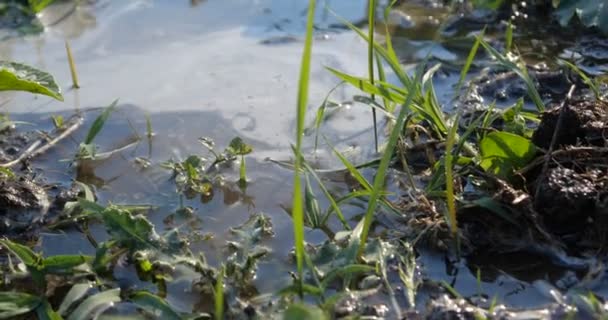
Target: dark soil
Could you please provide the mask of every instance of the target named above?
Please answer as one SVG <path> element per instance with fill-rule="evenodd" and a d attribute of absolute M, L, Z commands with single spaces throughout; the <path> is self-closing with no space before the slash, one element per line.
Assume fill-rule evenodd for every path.
<path fill-rule="evenodd" d="M 532 139 L 535 144 L 541 148 L 548 149 L 557 124 L 560 112 L 563 112 L 561 127 L 557 134 L 557 138 L 555 148 L 578 145 L 589 146 L 605 146 L 608 135 L 608 114 L 606 105 L 592 101 L 578 101 L 567 105 L 563 109 L 555 108 L 546 112 L 542 116 L 541 122 L 534 134 Z"/>

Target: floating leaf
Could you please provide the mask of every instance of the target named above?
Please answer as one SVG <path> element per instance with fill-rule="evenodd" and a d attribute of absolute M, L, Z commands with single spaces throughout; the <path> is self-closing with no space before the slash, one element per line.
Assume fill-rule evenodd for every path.
<path fill-rule="evenodd" d="M 502 178 L 507 178 L 511 176 L 514 170 L 521 168 L 527 164 L 533 159 L 536 153 L 536 148 L 530 140 L 520 136 L 510 133 L 501 131 L 499 132 L 492 132 L 488 134 L 481 140 L 480 144 L 481 160 L 480 164 L 483 169 L 496 175 Z"/>
<path fill-rule="evenodd" d="M 61 95 L 61 91 L 52 75 L 46 72 L 37 69 L 30 66 L 19 63 L 7 61 L 0 61 L 0 91 L 14 90 L 19 91 L 25 91 L 49 96 L 63 102 L 63 96 Z"/>

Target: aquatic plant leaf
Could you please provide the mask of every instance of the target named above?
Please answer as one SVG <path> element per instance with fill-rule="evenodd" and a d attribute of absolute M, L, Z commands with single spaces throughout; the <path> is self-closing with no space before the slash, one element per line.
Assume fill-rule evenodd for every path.
<path fill-rule="evenodd" d="M 536 153 L 536 148 L 530 140 L 514 134 L 502 131 L 497 132 L 492 132 L 486 135 L 480 142 L 480 146 L 481 160 L 480 165 L 483 169 L 496 175 L 502 178 L 508 178 L 512 175 L 513 171 L 523 167 L 533 159 Z"/>
<path fill-rule="evenodd" d="M 91 319 L 91 315 L 95 312 L 98 312 L 103 309 L 109 307 L 114 303 L 121 301 L 120 293 L 120 289 L 117 288 L 101 292 L 94 295 L 90 296 L 83 301 L 67 318 L 67 320 L 86 320 Z"/>
<path fill-rule="evenodd" d="M 137 291 L 129 296 L 129 300 L 135 304 L 139 307 L 145 312 L 150 314 L 159 319 L 176 320 L 182 320 L 182 318 L 176 311 L 172 309 L 170 305 L 163 299 L 146 291 Z"/>
<path fill-rule="evenodd" d="M 11 319 L 16 316 L 28 313 L 32 311 L 40 305 L 41 301 L 39 297 L 31 295 L 26 293 L 14 292 L 0 292 L 0 319 Z"/>
<path fill-rule="evenodd" d="M 231 140 L 231 141 L 227 149 L 226 150 L 227 153 L 233 155 L 245 155 L 251 153 L 253 150 L 252 146 L 246 144 L 240 137 L 236 137 Z"/>
<path fill-rule="evenodd" d="M 308 305 L 302 304 L 291 304 L 287 309 L 283 315 L 283 319 L 288 320 L 326 320 L 330 319 L 328 315 L 321 309 L 315 306 Z"/>
<path fill-rule="evenodd" d="M 61 91 L 52 75 L 48 73 L 24 64 L 7 61 L 0 61 L 0 91 L 14 90 L 19 91 L 25 91 L 38 94 L 46 95 L 63 102 L 63 98 Z"/>
<path fill-rule="evenodd" d="M 118 242 L 123 246 L 132 250 L 151 248 L 162 248 L 161 238 L 156 232 L 152 223 L 147 218 L 140 214 L 134 215 L 128 211 L 117 207 L 108 207 L 102 214 L 102 218 L 105 226 L 109 234 Z"/>
<path fill-rule="evenodd" d="M 608 2 L 595 0 L 560 0 L 557 9 L 553 12 L 562 26 L 567 26 L 574 16 L 576 15 L 586 27 L 598 27 L 603 33 L 608 33 Z"/>

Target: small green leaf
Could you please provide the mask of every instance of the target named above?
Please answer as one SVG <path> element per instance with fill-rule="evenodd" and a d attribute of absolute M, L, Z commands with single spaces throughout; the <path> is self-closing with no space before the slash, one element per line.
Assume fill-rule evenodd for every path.
<path fill-rule="evenodd" d="M 530 140 L 520 136 L 510 133 L 509 132 L 492 132 L 488 134 L 481 140 L 480 145 L 481 159 L 480 166 L 485 170 L 502 178 L 509 178 L 513 173 L 513 171 L 523 167 L 533 159 L 536 153 L 536 148 Z"/>
<path fill-rule="evenodd" d="M 236 137 L 230 141 L 229 147 L 226 150 L 226 152 L 232 155 L 245 155 L 250 153 L 254 150 L 253 149 L 250 145 L 246 144 L 240 137 Z"/>
<path fill-rule="evenodd" d="M 26 293 L 14 292 L 0 292 L 0 319 L 11 319 L 19 315 L 31 312 L 40 305 L 41 301 L 39 297 L 31 295 Z"/>
<path fill-rule="evenodd" d="M 49 96 L 63 102 L 63 97 L 60 89 L 52 75 L 48 73 L 26 65 L 14 62 L 6 61 L 0 61 L 0 91 L 14 90 L 19 91 L 25 91 Z"/>
<path fill-rule="evenodd" d="M 330 319 L 328 315 L 321 309 L 315 306 L 308 305 L 302 304 L 293 304 L 288 307 L 283 316 L 283 319 L 288 320 L 326 320 Z"/>

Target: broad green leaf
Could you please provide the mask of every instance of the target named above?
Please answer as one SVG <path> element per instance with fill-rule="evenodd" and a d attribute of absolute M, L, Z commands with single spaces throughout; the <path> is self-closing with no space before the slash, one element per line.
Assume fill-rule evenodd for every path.
<path fill-rule="evenodd" d="M 330 319 L 328 315 L 324 311 L 319 308 L 315 306 L 302 304 L 293 304 L 288 307 L 283 316 L 283 319 L 288 320 L 326 320 Z"/>
<path fill-rule="evenodd" d="M 91 319 L 91 315 L 95 312 L 99 310 L 110 306 L 114 303 L 121 301 L 120 292 L 119 288 L 101 292 L 94 295 L 90 296 L 86 299 L 68 316 L 67 320 L 87 320 Z"/>
<path fill-rule="evenodd" d="M 488 134 L 481 140 L 480 145 L 481 160 L 480 165 L 483 169 L 502 178 L 508 178 L 512 175 L 513 171 L 523 167 L 533 159 L 536 153 L 536 148 L 530 140 L 520 136 L 510 133 L 501 131 L 499 132 L 492 132 Z"/>
<path fill-rule="evenodd" d="M 31 295 L 26 293 L 14 292 L 0 292 L 0 319 L 11 319 L 19 315 L 31 312 L 41 303 L 41 299 L 39 297 Z"/>
<path fill-rule="evenodd" d="M 32 67 L 19 63 L 7 61 L 0 61 L 0 91 L 14 90 L 19 91 L 25 91 L 49 96 L 63 102 L 63 97 L 60 89 L 52 75 Z"/>
<path fill-rule="evenodd" d="M 129 296 L 129 300 L 135 304 L 147 313 L 154 315 L 157 319 L 178 320 L 182 320 L 182 317 L 175 311 L 171 307 L 165 300 L 157 296 L 145 291 L 137 291 Z"/>

